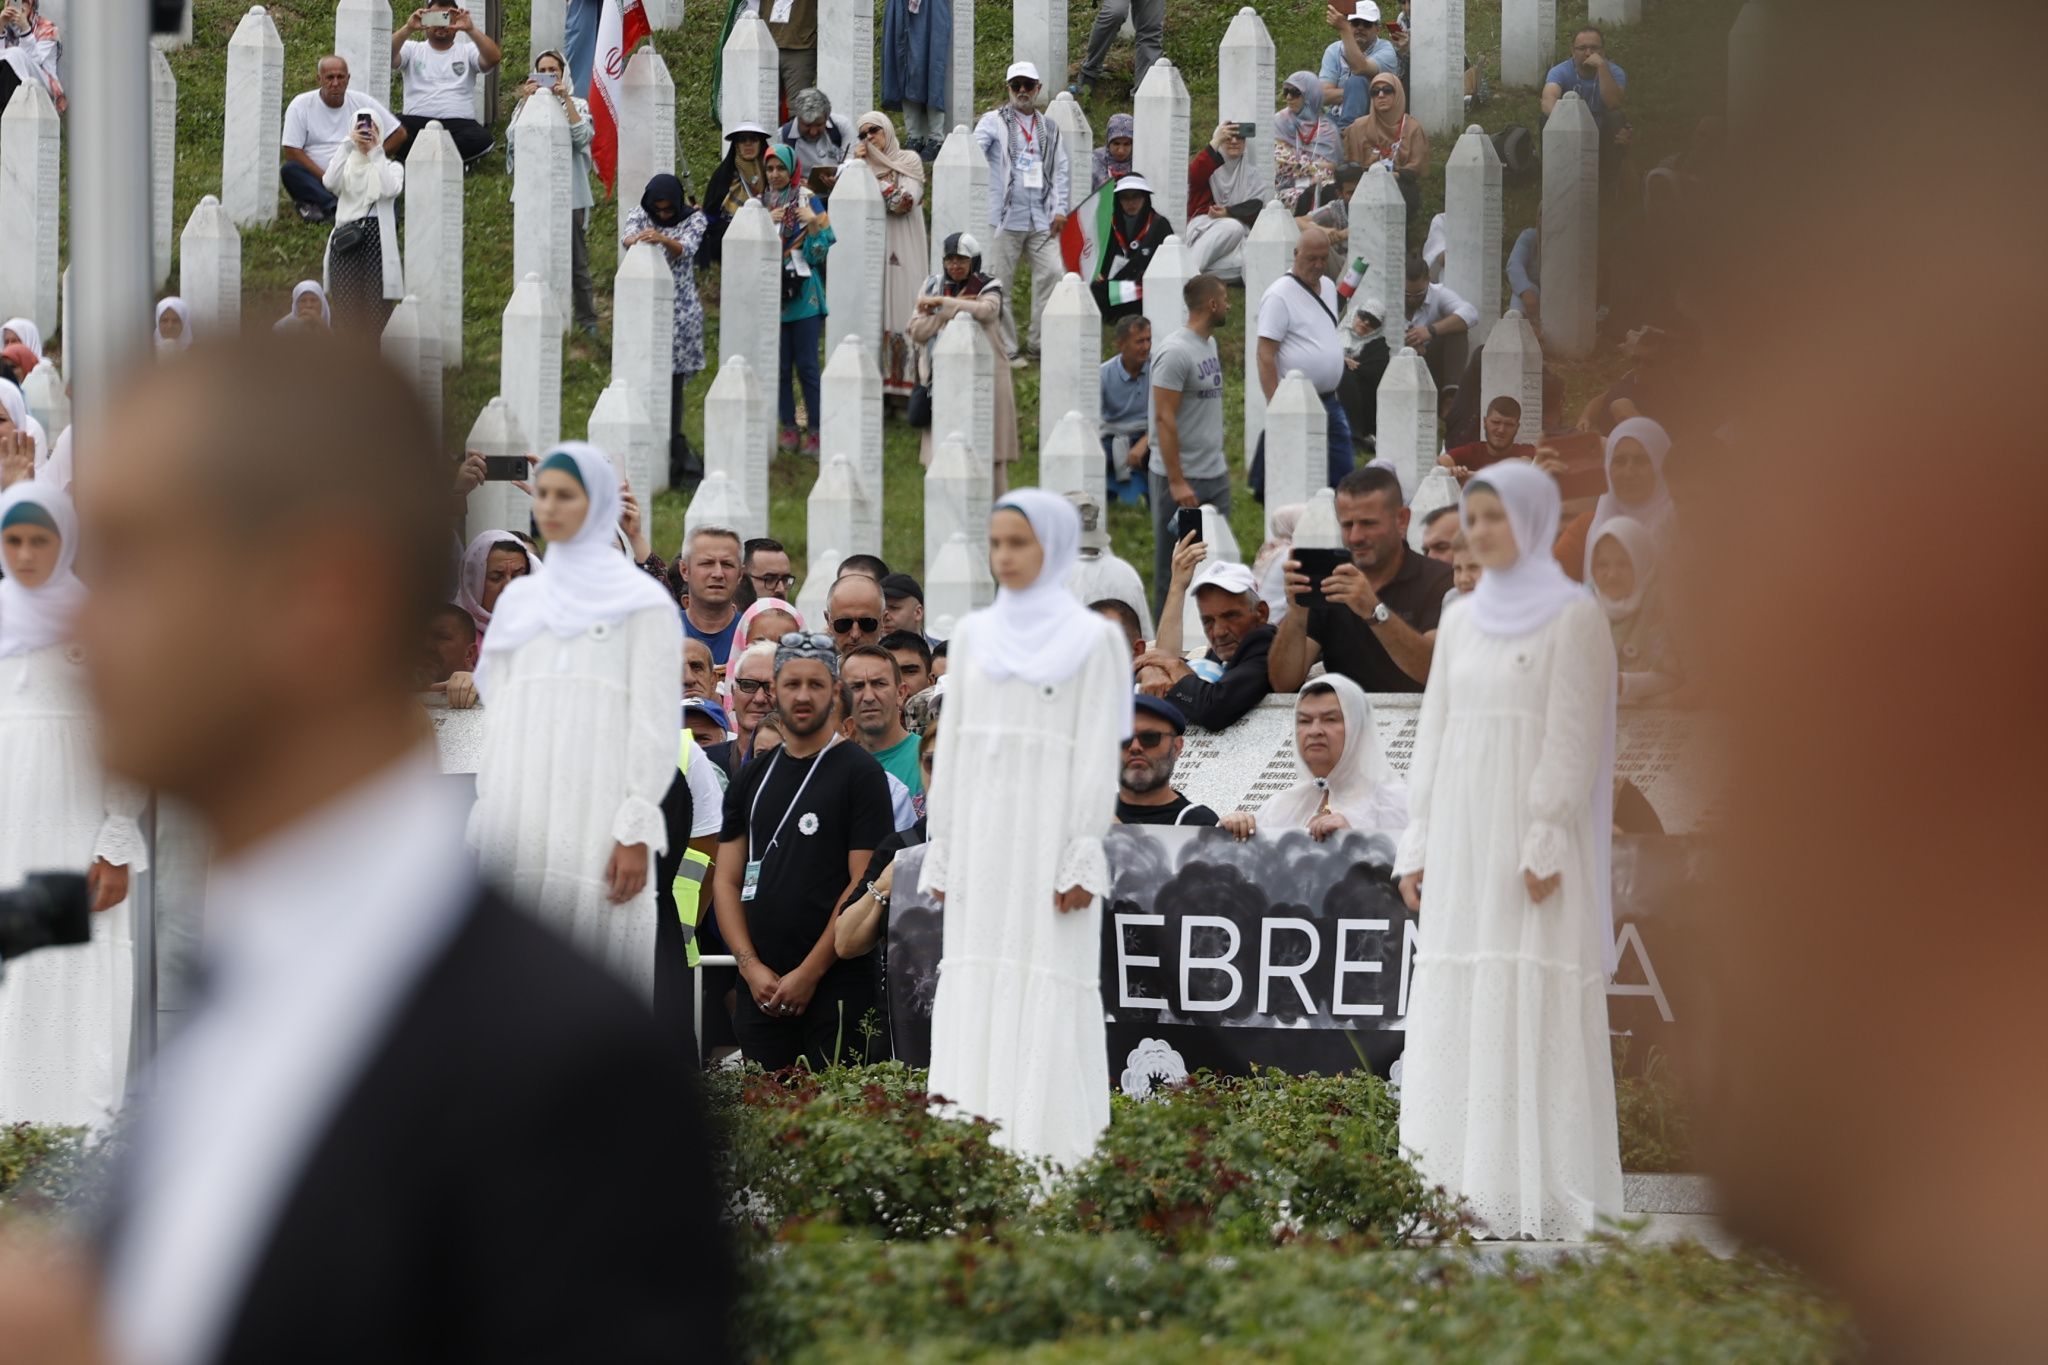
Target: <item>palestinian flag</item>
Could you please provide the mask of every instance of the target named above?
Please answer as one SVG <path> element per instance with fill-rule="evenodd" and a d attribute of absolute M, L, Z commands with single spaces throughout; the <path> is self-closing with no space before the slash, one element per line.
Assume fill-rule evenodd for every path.
<path fill-rule="evenodd" d="M 1066 270 L 1079 274 L 1084 281 L 1093 281 L 1101 259 L 1102 247 L 1111 237 L 1115 200 L 1114 179 L 1082 200 L 1069 214 L 1061 236 L 1061 248 Z"/>

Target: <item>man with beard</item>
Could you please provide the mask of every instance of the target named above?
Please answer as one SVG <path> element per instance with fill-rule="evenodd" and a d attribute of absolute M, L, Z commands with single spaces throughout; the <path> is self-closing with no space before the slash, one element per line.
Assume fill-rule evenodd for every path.
<path fill-rule="evenodd" d="M 1164 680 L 1141 684 L 1143 689 L 1174 704 L 1187 719 L 1209 730 L 1220 731 L 1244 716 L 1271 692 L 1266 661 L 1276 630 L 1266 622 L 1270 610 L 1259 594 L 1256 579 L 1245 565 L 1220 560 L 1202 561 L 1205 546 L 1189 537 L 1175 552 L 1173 579 L 1154 648 L 1138 657 L 1135 667 L 1140 671 L 1155 667 L 1163 671 Z M 1183 600 L 1192 591 L 1209 649 L 1194 667 L 1182 656 Z"/>
<path fill-rule="evenodd" d="M 892 808 L 885 770 L 856 744 L 841 743 L 831 725 L 839 698 L 838 657 L 830 635 L 786 636 L 776 652 L 774 686 L 784 743 L 765 761 L 751 764 L 730 787 L 714 875 L 714 901 L 719 929 L 742 974 L 733 1024 L 745 1056 L 772 1071 L 795 1064 L 800 1055 L 814 1068 L 864 1060 L 864 1036 L 856 1026 L 873 1003 L 870 974 L 841 962 L 834 949 L 835 908 L 848 897 L 874 850 L 892 831 Z"/>
<path fill-rule="evenodd" d="M 1156 607 L 1163 604 L 1176 537 L 1172 533 L 1176 510 L 1210 505 L 1227 516 L 1231 506 L 1231 484 L 1224 448 L 1223 368 L 1215 335 L 1228 318 L 1230 294 L 1222 279 L 1210 274 L 1197 274 L 1182 287 L 1187 323 L 1159 344 L 1152 355 L 1153 442 L 1147 468 L 1155 544 L 1153 589 Z"/>
<path fill-rule="evenodd" d="M 1132 736 L 1125 740 L 1121 751 L 1117 820 L 1123 824 L 1217 826 L 1219 817 L 1211 808 L 1193 803 L 1172 786 L 1172 777 L 1184 744 L 1186 720 L 1170 702 L 1142 693 L 1136 697 Z"/>

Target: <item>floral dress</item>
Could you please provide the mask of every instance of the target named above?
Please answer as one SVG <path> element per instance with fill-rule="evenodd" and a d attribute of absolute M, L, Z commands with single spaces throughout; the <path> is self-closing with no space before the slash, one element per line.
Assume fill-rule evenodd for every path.
<path fill-rule="evenodd" d="M 692 211 L 688 217 L 674 225 L 656 224 L 644 208 L 635 206 L 628 212 L 620 228 L 622 251 L 627 239 L 648 228 L 683 246 L 681 253 L 666 253 L 674 282 L 675 301 L 673 329 L 674 373 L 692 377 L 706 369 L 705 313 L 695 287 L 693 265 L 709 221 L 701 211 Z"/>

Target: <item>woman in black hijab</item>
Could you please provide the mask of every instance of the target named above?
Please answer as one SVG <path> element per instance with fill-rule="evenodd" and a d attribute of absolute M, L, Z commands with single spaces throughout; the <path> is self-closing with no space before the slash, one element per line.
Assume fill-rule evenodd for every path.
<path fill-rule="evenodd" d="M 704 312 L 694 285 L 692 266 L 702 250 L 709 224 L 707 215 L 686 202 L 680 180 L 675 174 L 663 173 L 650 178 L 639 205 L 628 212 L 621 226 L 621 256 L 643 242 L 661 249 L 674 281 L 673 365 L 671 388 L 670 472 L 676 475 L 679 462 L 687 473 L 689 449 L 681 434 L 686 382 L 706 367 Z"/>
<path fill-rule="evenodd" d="M 1174 225 L 1154 209 L 1151 187 L 1144 177 L 1133 172 L 1114 182 L 1115 203 L 1108 235 L 1100 244 L 1100 258 L 1092 289 L 1105 326 L 1142 312 L 1140 297 L 1143 278 L 1158 247 L 1175 231 Z"/>
<path fill-rule="evenodd" d="M 720 260 L 722 237 L 732 218 L 747 200 L 759 197 L 766 188 L 765 157 L 771 138 L 768 130 L 755 123 L 739 122 L 725 133 L 728 151 L 707 182 L 704 210 L 709 220 L 704 243 L 699 253 L 699 260 L 707 266 Z"/>

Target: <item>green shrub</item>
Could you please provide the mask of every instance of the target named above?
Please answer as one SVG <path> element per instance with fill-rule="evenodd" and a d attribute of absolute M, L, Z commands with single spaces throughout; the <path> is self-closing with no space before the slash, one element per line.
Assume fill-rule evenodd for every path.
<path fill-rule="evenodd" d="M 1625 1171 L 1651 1173 L 1690 1172 L 1697 1170 L 1689 1109 L 1663 1050 L 1652 1046 L 1639 1075 L 1625 1073 L 1629 1040 L 1617 1037 L 1614 1044 L 1614 1066 L 1622 1167 Z"/>
<path fill-rule="evenodd" d="M 22 1123 L 0 1128 L 0 1207 L 12 1212 L 46 1212 L 62 1206 L 91 1187 L 101 1170 L 104 1142 L 96 1141 L 87 1129 L 74 1127 L 47 1127 Z"/>

